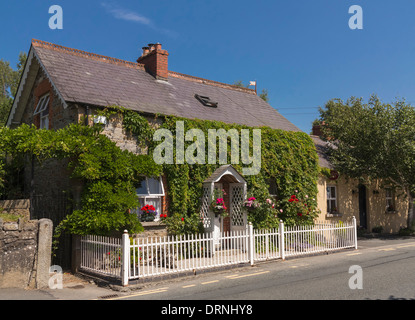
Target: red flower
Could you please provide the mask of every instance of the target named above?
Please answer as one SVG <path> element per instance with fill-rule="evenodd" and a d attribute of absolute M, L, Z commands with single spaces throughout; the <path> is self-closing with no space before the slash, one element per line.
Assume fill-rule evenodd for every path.
<path fill-rule="evenodd" d="M 182 216 L 181 221 L 184 221 L 184 217 L 183 218 Z"/>
<path fill-rule="evenodd" d="M 297 198 L 293 201 L 298 202 L 299 200 Z"/>
<path fill-rule="evenodd" d="M 292 194 L 291 199 L 295 199 L 296 197 L 297 196 L 293 195 Z"/>
<path fill-rule="evenodd" d="M 295 200 L 291 198 L 292 199 L 287 200 L 290 202 L 293 202 Z"/>
<path fill-rule="evenodd" d="M 297 213 L 298 216 L 302 216 L 302 213 Z"/>

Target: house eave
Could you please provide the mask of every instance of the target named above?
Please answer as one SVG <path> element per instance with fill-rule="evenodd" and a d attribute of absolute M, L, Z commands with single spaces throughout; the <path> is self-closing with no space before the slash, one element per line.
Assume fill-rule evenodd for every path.
<path fill-rule="evenodd" d="M 28 57 L 24 68 L 14 100 L 6 123 L 6 127 L 11 127 L 15 124 L 20 124 L 20 119 L 15 119 L 15 115 L 20 105 L 22 105 L 21 108 L 24 108 L 26 104 L 25 103 L 21 104 L 22 96 L 27 83 L 29 73 L 33 63 L 34 58 L 51 84 L 52 87 L 56 94 L 59 98 L 62 104 L 65 109 L 69 106 L 54 83 L 50 75 L 37 54 L 35 49 L 32 45 L 29 51 Z"/>

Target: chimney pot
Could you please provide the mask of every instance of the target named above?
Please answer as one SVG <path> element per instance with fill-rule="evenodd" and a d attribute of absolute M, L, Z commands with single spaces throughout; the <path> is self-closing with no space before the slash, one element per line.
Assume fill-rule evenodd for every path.
<path fill-rule="evenodd" d="M 162 45 L 159 43 L 158 43 L 154 45 L 156 51 L 157 50 L 161 50 L 162 49 Z"/>
<path fill-rule="evenodd" d="M 148 54 L 150 52 L 149 47 L 142 47 L 143 53 L 142 55 L 144 56 Z"/>

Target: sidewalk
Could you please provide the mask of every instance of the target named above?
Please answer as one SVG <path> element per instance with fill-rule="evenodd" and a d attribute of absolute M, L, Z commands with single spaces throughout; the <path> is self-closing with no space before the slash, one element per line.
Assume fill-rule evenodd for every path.
<path fill-rule="evenodd" d="M 100 299 L 100 297 L 104 297 L 115 294 L 111 288 L 98 286 L 96 283 L 88 279 L 67 273 L 64 273 L 63 278 L 63 289 L 45 289 L 41 290 L 12 288 L 0 289 L 0 300 L 83 300 Z"/>

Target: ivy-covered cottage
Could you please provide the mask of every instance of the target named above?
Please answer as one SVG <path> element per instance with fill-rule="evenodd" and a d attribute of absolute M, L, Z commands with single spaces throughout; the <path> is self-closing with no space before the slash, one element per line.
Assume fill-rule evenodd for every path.
<path fill-rule="evenodd" d="M 296 127 L 256 94 L 255 90 L 222 83 L 168 70 L 169 53 L 159 44 L 148 44 L 135 62 L 131 62 L 70 48 L 38 40 L 32 40 L 24 72 L 7 123 L 8 128 L 15 128 L 23 124 L 32 124 L 41 129 L 58 130 L 74 123 L 82 123 L 89 126 L 99 122 L 102 126 L 102 133 L 116 143 L 118 147 L 136 154 L 151 154 L 156 143 L 151 137 L 143 143 L 142 137 L 158 128 L 170 130 L 177 142 L 179 134 L 176 123 L 181 122 L 186 133 L 191 129 L 199 129 L 208 136 L 208 129 L 224 129 L 229 136 L 226 141 L 234 143 L 231 132 L 239 134 L 245 129 L 250 129 L 248 157 L 256 151 L 252 141 L 252 127 L 261 129 L 260 151 L 260 171 L 253 175 L 243 175 L 242 151 L 233 161 L 229 150 L 225 155 L 226 160 L 208 161 L 201 163 L 179 163 L 175 150 L 175 162 L 162 164 L 162 173 L 158 176 L 146 176 L 136 188 L 136 194 L 140 201 L 140 208 L 130 208 L 130 214 L 136 213 L 145 220 L 146 207 L 157 212 L 156 220 L 175 215 L 190 221 L 195 216 L 202 221 L 205 228 L 212 228 L 213 215 L 210 200 L 215 190 L 220 194 L 228 210 L 228 215 L 220 221 L 220 230 L 225 231 L 244 227 L 247 222 L 246 210 L 240 209 L 247 197 L 268 198 L 275 202 L 279 199 L 289 199 L 292 194 L 311 200 L 317 196 L 318 158 L 312 139 Z M 70 195 L 74 200 L 74 207 L 79 206 L 84 183 L 81 179 L 69 179 L 72 168 L 68 168 L 68 160 L 50 160 L 38 166 L 35 159 L 31 159 L 25 170 L 25 188 L 30 192 L 32 217 L 39 218 L 43 216 L 64 218 L 67 213 L 68 203 L 65 199 Z M 303 213 L 290 213 L 282 207 L 273 216 L 251 217 L 258 226 L 276 224 L 281 219 L 307 219 L 311 209 L 316 210 L 315 201 Z M 185 146 L 195 139 L 186 135 Z M 124 110 L 123 117 L 119 117 L 119 110 Z M 108 108 L 106 106 L 120 106 L 124 108 Z M 149 125 L 141 123 L 144 118 Z"/>

